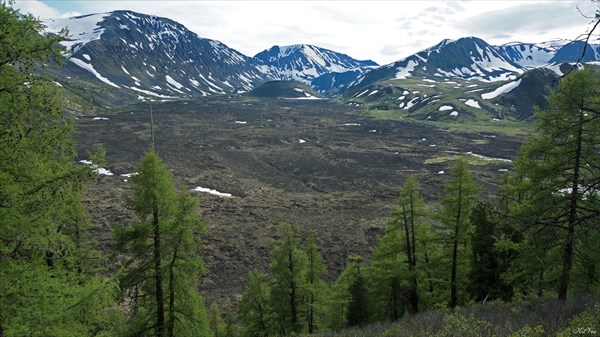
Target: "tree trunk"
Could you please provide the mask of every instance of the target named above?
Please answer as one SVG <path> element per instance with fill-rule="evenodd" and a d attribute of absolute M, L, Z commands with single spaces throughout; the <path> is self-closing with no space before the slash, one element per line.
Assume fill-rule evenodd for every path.
<path fill-rule="evenodd" d="M 575 226 L 577 222 L 577 213 L 579 194 L 580 172 L 582 144 L 583 122 L 583 112 L 580 112 L 579 117 L 579 127 L 577 131 L 576 145 L 573 171 L 568 220 L 568 231 L 563 254 L 563 266 L 560 278 L 560 283 L 558 293 L 558 300 L 564 303 L 566 299 L 570 280 L 570 274 L 572 267 L 572 262 L 575 231 Z"/>
<path fill-rule="evenodd" d="M 288 268 L 290 272 L 290 307 L 291 321 L 293 326 L 295 327 L 297 320 L 297 307 L 296 290 L 296 286 L 293 278 L 294 270 L 292 251 L 290 250 L 288 253 Z"/>
<path fill-rule="evenodd" d="M 450 306 L 451 310 L 455 308 L 457 304 L 457 262 L 458 252 L 459 230 L 461 218 L 462 204 L 462 183 L 463 185 L 462 176 L 462 171 L 461 174 L 461 178 L 459 182 L 459 187 L 457 205 L 457 213 L 456 217 L 455 230 L 453 242 L 452 262 L 451 269 L 451 285 Z"/>
<path fill-rule="evenodd" d="M 408 293 L 410 308 L 409 310 L 412 315 L 418 312 L 416 301 L 417 301 L 417 289 L 413 286 L 417 283 L 413 281 L 415 275 L 414 262 L 415 258 L 413 254 L 414 250 L 413 246 L 414 242 L 411 242 L 411 237 L 409 227 L 409 221 L 412 225 L 414 222 L 412 218 L 413 214 L 412 206 L 412 202 L 411 200 L 410 211 L 410 217 L 407 218 L 407 214 L 406 210 L 405 205 L 402 205 L 403 210 L 404 226 L 406 242 L 406 249 L 408 270 L 412 273 L 411 278 L 411 287 Z M 412 194 L 411 199 L 412 201 Z"/>
<path fill-rule="evenodd" d="M 165 321 L 164 308 L 163 285 L 162 282 L 161 249 L 161 245 L 158 209 L 156 205 L 153 210 L 154 245 L 154 265 L 156 312 L 156 335 L 160 337 L 164 336 L 164 325 Z"/>
<path fill-rule="evenodd" d="M 416 271 L 416 250 L 415 229 L 414 220 L 415 216 L 414 211 L 414 203 L 413 194 L 411 190 L 410 199 L 410 208 L 411 212 L 410 216 L 411 234 L 411 239 L 412 255 L 412 259 L 410 267 L 411 275 L 411 286 L 412 290 L 411 305 L 411 313 L 415 314 L 418 313 L 418 288 Z"/>
<path fill-rule="evenodd" d="M 314 331 L 314 291 L 315 293 L 314 285 L 314 258 L 312 249 L 310 250 L 309 261 L 310 265 L 309 266 L 309 284 L 311 288 L 309 303 L 309 310 L 307 319 L 308 323 L 308 331 L 311 335 Z"/>
<path fill-rule="evenodd" d="M 170 337 L 174 337 L 175 306 L 174 305 L 175 300 L 175 296 L 174 291 L 175 293 L 174 278 L 174 268 L 177 257 L 177 253 L 180 242 L 174 247 L 173 257 L 171 263 L 169 267 L 169 312 L 168 331 L 167 335 Z"/>

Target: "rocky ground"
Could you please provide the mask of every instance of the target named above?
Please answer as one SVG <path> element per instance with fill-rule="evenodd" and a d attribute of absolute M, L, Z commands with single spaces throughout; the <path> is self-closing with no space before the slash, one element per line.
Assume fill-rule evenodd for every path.
<path fill-rule="evenodd" d="M 94 150 L 100 143 L 107 149 L 107 167 L 114 175 L 101 177 L 91 185 L 86 197 L 86 205 L 96 226 L 93 234 L 102 249 L 110 249 L 110 226 L 129 224 L 133 216 L 124 206 L 124 196 L 127 192 L 127 178 L 120 175 L 135 172 L 135 166 L 150 143 L 150 109 L 154 119 L 155 147 L 172 172 L 177 185 L 184 189 L 207 188 L 224 195 L 193 191 L 200 199 L 201 214 L 206 222 L 204 258 L 208 273 L 202 280 L 201 288 L 209 298 L 219 298 L 223 304 L 241 292 L 248 271 L 252 268 L 267 270 L 272 239 L 277 238 L 280 224 L 286 222 L 298 224 L 304 232 L 315 231 L 328 269 L 328 279 L 333 280 L 343 268 L 349 255 L 368 255 L 382 231 L 401 184 L 410 173 L 419 177 L 427 202 L 434 203 L 447 180 L 451 160 L 456 154 L 469 152 L 486 157 L 513 159 L 524 139 L 490 132 L 450 132 L 428 125 L 406 121 L 386 121 L 361 116 L 359 110 L 339 103 L 320 100 L 294 100 L 227 98 L 223 97 L 188 101 L 139 104 L 96 116 L 80 117 L 77 129 L 80 159 L 87 159 L 86 150 Z M 472 157 L 477 165 L 471 167 L 482 187 L 481 197 L 494 197 L 508 163 Z"/>

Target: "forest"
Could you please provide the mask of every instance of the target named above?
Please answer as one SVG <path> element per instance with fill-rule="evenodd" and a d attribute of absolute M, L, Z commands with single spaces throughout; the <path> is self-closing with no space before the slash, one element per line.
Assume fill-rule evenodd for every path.
<path fill-rule="evenodd" d="M 40 22 L 0 2 L 0 246 L 0 336 L 262 336 L 319 335 L 375 335 L 359 331 L 383 325 L 377 335 L 419 335 L 427 329 L 426 317 L 450 323 L 424 335 L 515 335 L 595 335 L 600 332 L 600 268 L 600 71 L 591 66 L 572 71 L 561 79 L 549 99 L 549 108 L 535 112 L 536 122 L 495 200 L 484 200 L 466 159 L 458 158 L 451 167 L 451 178 L 435 202 L 425 203 L 417 177 L 406 176 L 383 234 L 370 256 L 351 256 L 346 267 L 333 284 L 325 281 L 326 268 L 317 240 L 319 233 L 302 231 L 296 224 L 281 223 L 279 239 L 272 242 L 268 269 L 254 269 L 249 273 L 235 311 L 223 311 L 218 302 L 207 305 L 197 285 L 205 270 L 200 252 L 205 224 L 198 214 L 199 199 L 176 187 L 171 172 L 151 143 L 136 167 L 137 175 L 130 177 L 126 206 L 137 215 L 132 226 L 114 225 L 112 252 L 98 252 L 88 231 L 93 222 L 82 206 L 82 194 L 104 160 L 104 149 L 89 154 L 94 165 L 77 165 L 73 136 L 77 121 L 65 114 L 57 86 L 37 71 L 47 63 L 64 61 L 58 44 L 66 35 L 42 36 Z M 564 317 L 554 326 L 523 321 L 511 327 L 477 318 L 489 308 L 499 308 L 535 318 L 531 308 L 553 307 Z M 402 333 L 392 322 L 410 325 L 411 319 L 424 325 Z M 503 325 L 503 330 L 497 331 L 490 326 Z M 542 316 L 547 323 L 557 317 Z"/>

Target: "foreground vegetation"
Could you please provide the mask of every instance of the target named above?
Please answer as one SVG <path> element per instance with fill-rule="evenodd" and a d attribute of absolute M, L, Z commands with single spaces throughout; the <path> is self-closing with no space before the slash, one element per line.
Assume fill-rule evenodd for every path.
<path fill-rule="evenodd" d="M 314 336 L 343 337 L 364 337 L 443 336 L 525 336 L 529 337 L 540 336 L 592 336 L 600 334 L 600 305 L 598 305 L 598 297 L 590 294 L 581 294 L 570 299 L 564 304 L 557 303 L 556 299 L 544 298 L 531 298 L 510 303 L 496 302 L 489 302 L 485 304 L 470 304 L 452 311 L 443 309 L 432 310 L 412 316 L 406 316 L 394 322 L 378 323 L 359 328 L 351 328 L 336 332 L 329 331 L 315 334 Z"/>
<path fill-rule="evenodd" d="M 131 178 L 127 205 L 138 219 L 130 226 L 116 224 L 113 235 L 115 262 L 107 263 L 86 234 L 91 223 L 81 205 L 81 193 L 102 160 L 102 151 L 93 157 L 94 165 L 74 165 L 73 121 L 65 117 L 52 82 L 31 74 L 48 57 L 60 62 L 60 51 L 54 47 L 64 36 L 49 38 L 37 34 L 41 26 L 31 16 L 25 16 L 0 3 L 0 20 L 6 33 L 0 37 L 0 99 L 2 131 L 0 149 L 0 213 L 2 237 L 0 241 L 0 336 L 266 336 L 312 334 L 348 336 L 409 336 L 568 335 L 595 334 L 600 331 L 598 297 L 600 286 L 600 227 L 600 155 L 600 74 L 589 70 L 574 72 L 560 82 L 547 110 L 538 112 L 536 130 L 523 149 L 497 200 L 482 200 L 466 159 L 456 157 L 449 180 L 437 201 L 425 204 L 417 178 L 408 176 L 400 191 L 393 213 L 371 256 L 352 256 L 334 284 L 324 282 L 325 267 L 316 239 L 319 233 L 303 233 L 298 226 L 284 223 L 272 245 L 269 269 L 250 271 L 237 311 L 223 319 L 217 303 L 207 308 L 197 288 L 204 269 L 200 253 L 204 225 L 197 212 L 198 200 L 176 189 L 168 169 L 151 143 Z M 113 274 L 103 267 L 108 264 L 117 271 Z"/>

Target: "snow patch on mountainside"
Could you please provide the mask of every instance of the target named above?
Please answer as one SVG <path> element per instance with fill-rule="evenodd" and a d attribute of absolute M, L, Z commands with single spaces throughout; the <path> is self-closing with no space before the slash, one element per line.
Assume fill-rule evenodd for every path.
<path fill-rule="evenodd" d="M 73 57 L 68 60 L 75 64 L 93 74 L 96 78 L 105 83 L 117 88 L 121 88 L 119 86 L 100 74 L 92 65 L 87 63 L 82 60 Z"/>
<path fill-rule="evenodd" d="M 105 30 L 98 25 L 103 21 L 105 17 L 110 16 L 110 13 L 101 13 L 99 14 L 95 14 L 59 19 L 48 19 L 42 20 L 42 23 L 47 26 L 44 32 L 52 33 L 56 34 L 66 27 L 68 27 L 70 40 L 61 42 L 60 44 L 64 46 L 74 54 L 86 44 L 92 41 L 100 39 L 100 37 Z"/>
<path fill-rule="evenodd" d="M 480 96 L 486 100 L 495 98 L 502 94 L 508 93 L 520 85 L 521 81 L 521 79 L 519 79 L 519 80 L 507 83 L 497 88 L 492 92 L 484 93 Z"/>

